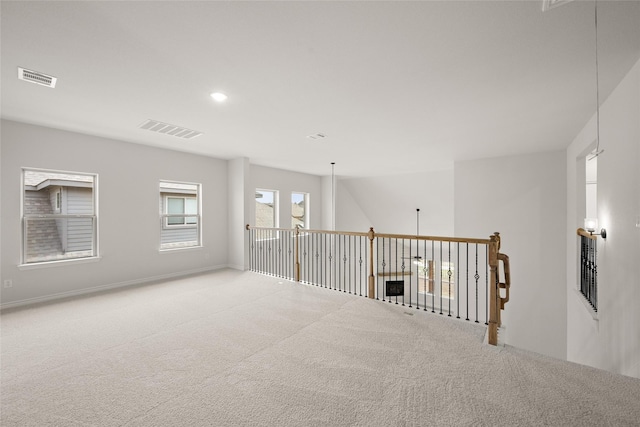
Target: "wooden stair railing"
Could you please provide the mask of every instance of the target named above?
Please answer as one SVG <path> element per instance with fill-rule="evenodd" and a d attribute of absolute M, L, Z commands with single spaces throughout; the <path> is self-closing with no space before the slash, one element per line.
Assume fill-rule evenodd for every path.
<path fill-rule="evenodd" d="M 249 231 L 249 266 L 251 270 L 331 289 L 356 294 L 366 297 L 391 303 L 392 293 L 386 294 L 384 287 L 392 282 L 404 282 L 405 292 L 400 300 L 397 296 L 393 302 L 414 308 L 450 316 L 470 321 L 471 314 L 475 314 L 475 323 L 479 323 L 479 314 L 486 319 L 488 344 L 498 344 L 498 330 L 501 325 L 501 313 L 509 299 L 511 282 L 509 257 L 500 252 L 501 236 L 496 232 L 487 239 L 405 235 L 376 233 L 372 227 L 366 232 L 345 232 L 296 228 L 290 229 L 254 227 L 247 224 L 245 229 Z M 451 247 L 466 250 L 466 256 L 459 253 L 452 258 Z M 466 316 L 464 315 L 460 300 L 466 305 Z M 470 311 L 470 304 L 475 304 L 475 313 Z M 395 245 L 395 253 L 391 253 L 391 242 Z M 466 280 L 461 273 L 465 266 Z M 459 306 L 452 308 L 451 300 Z M 437 293 L 440 302 L 434 300 Z M 442 253 L 448 250 L 448 257 Z M 404 300 L 408 289 L 408 299 Z"/>
<path fill-rule="evenodd" d="M 504 308 L 510 297 L 510 288 L 511 282 L 509 257 L 505 254 L 499 252 L 501 243 L 500 233 L 496 232 L 490 237 L 491 242 L 489 245 L 490 250 L 489 261 L 491 272 L 491 279 L 490 288 L 491 292 L 490 299 L 490 310 L 488 330 L 488 343 L 496 346 L 498 342 L 498 330 L 501 325 L 501 312 Z M 500 262 L 502 262 L 505 281 L 500 282 Z M 505 289 L 505 297 L 501 296 L 500 289 Z"/>

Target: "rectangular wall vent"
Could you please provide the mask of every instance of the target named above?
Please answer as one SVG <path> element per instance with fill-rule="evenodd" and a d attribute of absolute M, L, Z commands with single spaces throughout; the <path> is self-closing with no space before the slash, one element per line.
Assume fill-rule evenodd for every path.
<path fill-rule="evenodd" d="M 47 75 L 39 72 L 18 67 L 18 79 L 22 80 L 52 88 L 56 88 L 55 87 L 58 78 L 51 76 Z"/>
<path fill-rule="evenodd" d="M 177 137 L 184 139 L 192 139 L 202 134 L 202 132 L 197 131 L 189 129 L 179 126 L 165 123 L 150 119 L 140 125 L 139 128 L 147 130 Z"/>
<path fill-rule="evenodd" d="M 542 8 L 543 12 L 545 12 L 557 7 L 561 6 L 570 2 L 574 0 L 543 0 L 543 4 Z"/>

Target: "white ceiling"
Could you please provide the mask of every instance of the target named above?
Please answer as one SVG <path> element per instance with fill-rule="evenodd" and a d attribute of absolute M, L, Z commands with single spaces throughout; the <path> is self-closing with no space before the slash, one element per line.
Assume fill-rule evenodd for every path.
<path fill-rule="evenodd" d="M 310 2 L 145 2 L 1 2 L 2 118 L 223 158 L 250 157 L 251 163 L 320 175 L 331 174 L 330 162 L 336 162 L 336 174 L 343 176 L 374 176 L 449 168 L 453 161 L 565 148 L 595 112 L 595 53 L 594 2 L 575 1 L 543 13 L 541 1 Z M 598 26 L 601 102 L 640 57 L 640 1 L 599 1 Z M 148 118 L 204 132 L 191 141 L 138 129 Z M 24 67 L 58 77 L 57 87 L 52 89 L 17 80 L 17 67 Z M 218 90 L 230 96 L 225 104 L 214 103 L 208 93 Z M 305 136 L 323 132 L 328 137 L 314 141 Z"/>

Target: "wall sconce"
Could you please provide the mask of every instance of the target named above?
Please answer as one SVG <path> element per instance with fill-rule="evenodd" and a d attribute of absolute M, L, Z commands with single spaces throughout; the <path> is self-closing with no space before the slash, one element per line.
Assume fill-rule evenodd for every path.
<path fill-rule="evenodd" d="M 606 239 L 606 229 L 602 228 L 599 233 L 594 233 L 598 227 L 598 222 L 597 218 L 586 218 L 584 221 L 584 229 L 592 235 L 599 235 L 604 239 Z"/>

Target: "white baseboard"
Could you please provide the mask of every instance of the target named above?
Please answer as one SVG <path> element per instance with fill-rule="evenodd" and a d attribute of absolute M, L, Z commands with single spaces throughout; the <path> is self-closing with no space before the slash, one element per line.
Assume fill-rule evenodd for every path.
<path fill-rule="evenodd" d="M 172 273 L 144 278 L 137 279 L 115 283 L 93 287 L 64 292 L 26 299 L 0 304 L 0 310 L 50 301 L 70 297 L 94 293 L 107 290 L 130 286 L 143 284 L 158 281 L 172 279 L 202 273 L 228 268 L 235 268 L 226 265 L 222 265 Z"/>

